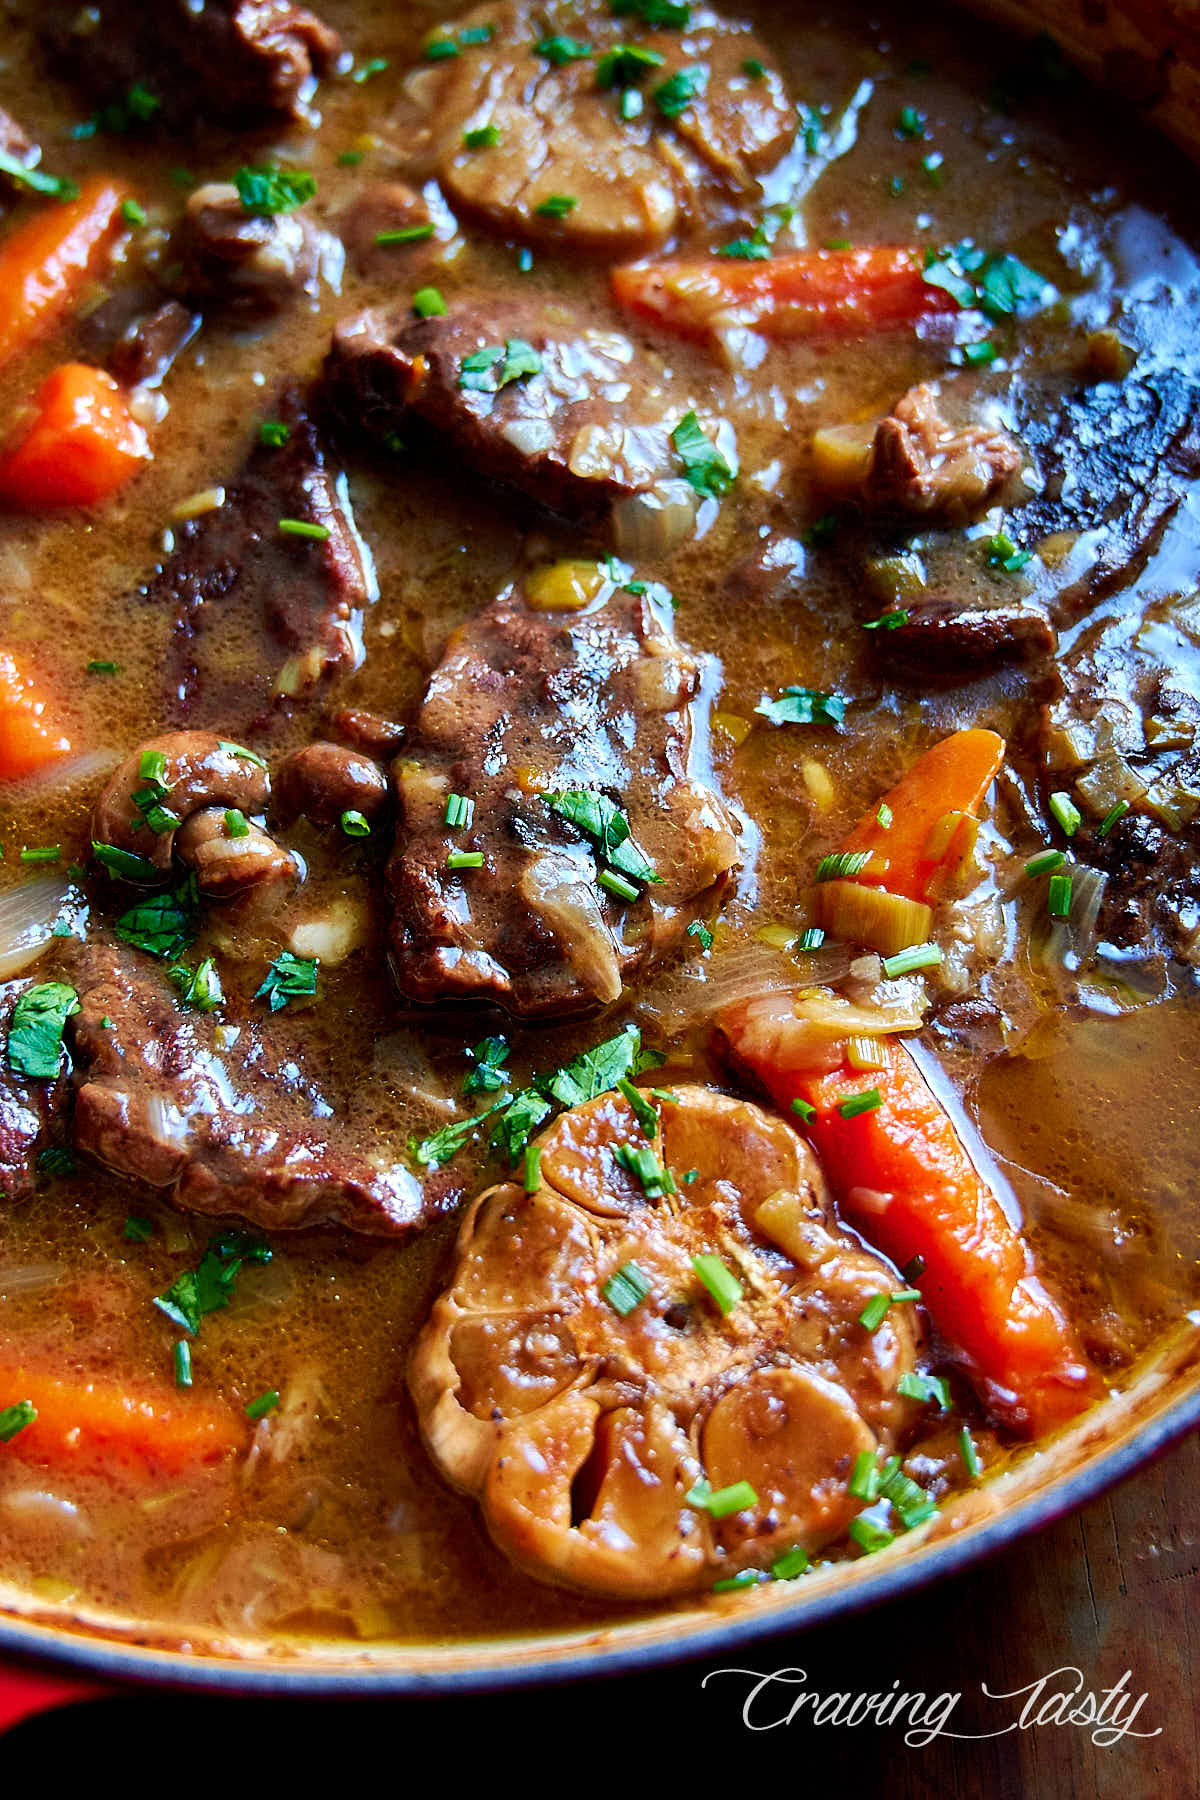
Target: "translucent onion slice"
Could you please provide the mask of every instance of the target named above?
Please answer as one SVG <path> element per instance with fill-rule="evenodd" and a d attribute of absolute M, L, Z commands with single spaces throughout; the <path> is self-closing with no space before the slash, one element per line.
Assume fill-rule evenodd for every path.
<path fill-rule="evenodd" d="M 40 957 L 53 937 L 52 929 L 69 889 L 68 878 L 62 873 L 38 877 L 0 894 L 0 980 L 7 980 L 23 971 Z"/>

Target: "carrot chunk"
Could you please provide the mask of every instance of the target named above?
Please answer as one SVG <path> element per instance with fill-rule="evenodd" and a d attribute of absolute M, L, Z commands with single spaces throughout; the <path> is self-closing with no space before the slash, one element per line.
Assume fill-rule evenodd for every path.
<path fill-rule="evenodd" d="M 30 1403 L 37 1417 L 0 1446 L 0 1457 L 15 1455 L 22 1459 L 63 1469 L 101 1469 L 120 1466 L 135 1474 L 177 1474 L 217 1461 L 243 1447 L 247 1436 L 246 1421 L 231 1409 L 165 1388 L 144 1388 L 76 1375 L 60 1375 L 2 1360 L 0 1364 L 0 1407 Z"/>
<path fill-rule="evenodd" d="M 55 725 L 48 713 L 48 702 L 38 691 L 33 679 L 23 671 L 9 652 L 0 649 L 0 779 L 15 779 L 34 772 L 71 751 L 71 742 Z"/>
<path fill-rule="evenodd" d="M 1062 1310 L 1038 1279 L 1030 1250 L 974 1164 L 951 1119 L 902 1045 L 888 1040 L 879 1047 L 887 1065 L 862 1073 L 844 1064 L 830 1071 L 813 1070 L 808 1042 L 799 1061 L 789 1050 L 790 1003 L 785 995 L 740 1005 L 722 1018 L 720 1026 L 739 1062 L 751 1072 L 781 1108 L 794 1117 L 793 1102 L 799 1102 L 803 1128 L 817 1151 L 840 1207 L 863 1235 L 902 1268 L 919 1255 L 925 1264 L 917 1282 L 940 1333 L 967 1356 L 972 1373 L 993 1410 L 1015 1429 L 1035 1436 L 1062 1423 L 1099 1397 L 1101 1389 Z"/>
<path fill-rule="evenodd" d="M 855 878 L 911 900 L 922 901 L 929 897 L 931 882 L 938 871 L 957 858 L 961 844 L 960 822 L 973 818 L 1002 763 L 1006 747 L 1003 739 L 988 729 L 959 730 L 936 743 L 919 758 L 895 786 L 863 816 L 844 841 L 843 851 L 850 854 L 868 852 L 873 860 Z"/>
<path fill-rule="evenodd" d="M 99 176 L 83 184 L 77 199 L 45 207 L 0 242 L 0 363 L 7 359 L 60 317 L 75 301 L 108 242 L 121 225 L 121 204 L 129 192 L 121 183 Z"/>
<path fill-rule="evenodd" d="M 23 510 L 97 504 L 119 490 L 151 455 L 145 430 L 134 420 L 118 384 L 105 372 L 82 363 L 61 365 L 46 378 L 34 399 L 32 420 L 0 457 L 0 503 Z"/>
<path fill-rule="evenodd" d="M 913 324 L 924 317 L 957 310 L 957 303 L 946 291 L 925 281 L 922 252 L 909 247 L 875 246 L 845 250 L 800 250 L 760 261 L 725 259 L 679 259 L 616 267 L 610 279 L 619 306 L 679 336 L 706 339 L 722 329 L 741 326 L 775 339 L 860 333 Z"/>

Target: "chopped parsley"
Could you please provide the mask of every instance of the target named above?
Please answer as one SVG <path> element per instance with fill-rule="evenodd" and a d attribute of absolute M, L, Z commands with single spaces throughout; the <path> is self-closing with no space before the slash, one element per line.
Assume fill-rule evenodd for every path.
<path fill-rule="evenodd" d="M 48 982 L 33 986 L 19 996 L 14 1007 L 8 1031 L 7 1052 L 9 1066 L 16 1072 L 29 1078 L 53 1080 L 58 1076 L 62 1062 L 64 1029 L 67 1019 L 80 1010 L 78 997 L 73 987 L 59 982 Z"/>
<path fill-rule="evenodd" d="M 69 1176 L 74 1174 L 77 1165 L 73 1152 L 67 1145 L 51 1145 L 39 1152 L 36 1159 L 38 1168 L 48 1174 L 56 1176 Z"/>
<path fill-rule="evenodd" d="M 211 957 L 205 957 L 194 970 L 181 963 L 172 964 L 167 971 L 168 977 L 178 994 L 182 1005 L 203 1013 L 211 1012 L 223 1003 L 224 996 L 216 966 Z"/>
<path fill-rule="evenodd" d="M 587 1051 L 557 1071 L 548 1084 L 548 1090 L 565 1108 L 583 1104 L 616 1087 L 620 1080 L 638 1072 L 641 1037 L 638 1028 L 631 1026 Z"/>
<path fill-rule="evenodd" d="M 910 614 L 907 609 L 897 608 L 884 613 L 875 619 L 864 622 L 864 630 L 875 630 L 882 629 L 888 631 L 897 629 L 907 626 L 910 620 Z"/>
<path fill-rule="evenodd" d="M 698 96 L 703 93 L 708 81 L 708 69 L 698 65 L 678 70 L 653 90 L 653 98 L 661 114 L 670 120 L 679 117 Z"/>
<path fill-rule="evenodd" d="M 846 701 L 837 695 L 796 686 L 788 686 L 776 700 L 764 699 L 754 710 L 774 724 L 825 724 L 837 726 L 844 720 Z"/>
<path fill-rule="evenodd" d="M 90 119 L 73 127 L 70 134 L 75 141 L 88 139 L 101 132 L 118 135 L 130 132 L 136 125 L 149 123 L 161 109 L 161 101 L 142 82 L 135 82 L 129 89 L 123 100 L 110 102 Z"/>
<path fill-rule="evenodd" d="M 482 1112 L 466 1119 L 457 1121 L 442 1127 L 420 1140 L 409 1139 L 409 1152 L 418 1163 L 428 1168 L 439 1168 L 449 1161 L 465 1146 L 482 1122 L 495 1115 L 506 1104 L 502 1098 Z"/>
<path fill-rule="evenodd" d="M 123 1237 L 127 1242 L 142 1243 L 149 1241 L 154 1233 L 154 1225 L 152 1220 L 141 1216 L 131 1215 L 126 1218 L 123 1231 Z"/>
<path fill-rule="evenodd" d="M 291 212 L 313 198 L 317 190 L 316 179 L 307 171 L 287 169 L 274 165 L 244 166 L 235 171 L 233 181 L 245 212 L 255 216 L 272 216 Z"/>
<path fill-rule="evenodd" d="M 487 1037 L 473 1048 L 467 1049 L 466 1054 L 473 1065 L 463 1083 L 463 1094 L 471 1094 L 498 1091 L 509 1086 L 509 1077 L 503 1066 L 510 1054 L 510 1048 L 504 1036 Z"/>
<path fill-rule="evenodd" d="M 628 818 L 622 809 L 604 795 L 596 791 L 575 789 L 547 793 L 543 796 L 551 810 L 593 839 L 599 858 L 628 881 L 660 884 L 661 878 L 632 838 Z M 625 898 L 637 898 L 637 889 L 631 894 L 624 894 Z"/>
<path fill-rule="evenodd" d="M 199 929 L 198 912 L 198 893 L 194 875 L 190 875 L 176 889 L 141 900 L 118 919 L 115 929 L 121 940 L 152 955 L 175 960 L 193 941 Z"/>
<path fill-rule="evenodd" d="M 504 1109 L 490 1135 L 490 1145 L 493 1150 L 506 1154 L 510 1162 L 515 1165 L 526 1148 L 531 1134 L 549 1115 L 553 1109 L 549 1100 L 534 1086 L 521 1090 L 507 1105 L 502 1101 L 497 1104 Z"/>
<path fill-rule="evenodd" d="M 683 474 L 690 484 L 702 497 L 721 497 L 732 487 L 735 472 L 720 451 L 703 430 L 694 410 L 684 415 L 670 434 L 670 440 L 683 465 Z"/>
<path fill-rule="evenodd" d="M 714 940 L 712 930 L 698 919 L 692 919 L 686 928 L 685 935 L 697 939 L 702 951 L 706 952 L 711 949 Z"/>
<path fill-rule="evenodd" d="M 271 962 L 268 974 L 253 998 L 266 997 L 271 1013 L 281 1011 L 292 999 L 312 996 L 316 994 L 317 958 L 300 958 L 287 950 Z"/>
<path fill-rule="evenodd" d="M 116 846 L 92 841 L 92 851 L 95 859 L 113 875 L 132 882 L 152 882 L 161 879 L 161 871 L 147 859 Z"/>
<path fill-rule="evenodd" d="M 204 1317 L 229 1306 L 238 1274 L 246 1263 L 267 1263 L 273 1255 L 269 1245 L 242 1232 L 230 1230 L 213 1239 L 196 1269 L 183 1272 L 153 1303 L 167 1318 L 194 1338 Z"/>
<path fill-rule="evenodd" d="M 542 357 L 530 344 L 520 339 L 509 339 L 502 345 L 488 345 L 462 359 L 457 387 L 464 390 L 494 393 L 515 381 L 541 373 Z"/>
<path fill-rule="evenodd" d="M 658 52 L 635 45 L 620 45 L 602 56 L 596 67 L 595 86 L 604 91 L 614 87 L 627 88 L 644 80 L 650 71 L 663 65 L 664 57 Z"/>
<path fill-rule="evenodd" d="M 22 1400 L 0 1410 L 0 1443 L 8 1443 L 22 1431 L 35 1422 L 38 1416 L 36 1409 L 30 1401 Z"/>
<path fill-rule="evenodd" d="M 979 309 L 991 318 L 998 319 L 1024 314 L 1045 305 L 1053 295 L 1053 287 L 1045 278 L 1012 255 L 988 252 L 967 241 L 955 247 L 927 252 L 923 277 L 928 284 L 942 288 L 962 307 Z"/>

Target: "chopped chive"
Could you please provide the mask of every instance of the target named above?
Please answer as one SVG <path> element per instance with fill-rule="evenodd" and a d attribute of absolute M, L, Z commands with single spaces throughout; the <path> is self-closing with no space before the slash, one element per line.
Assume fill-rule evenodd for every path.
<path fill-rule="evenodd" d="M 389 229 L 375 233 L 374 243 L 379 247 L 389 247 L 400 246 L 430 239 L 434 235 L 435 227 L 432 221 Z"/>
<path fill-rule="evenodd" d="M 114 675 L 119 672 L 119 666 L 116 662 L 100 659 L 92 659 L 86 664 L 86 673 L 93 674 Z"/>
<path fill-rule="evenodd" d="M 700 920 L 693 919 L 687 927 L 685 935 L 696 939 L 700 945 L 701 949 L 706 952 L 711 949 L 713 941 L 713 932 Z"/>
<path fill-rule="evenodd" d="M 281 534 L 316 541 L 326 541 L 331 535 L 330 527 L 310 521 L 284 517 L 277 520 L 277 528 Z"/>
<path fill-rule="evenodd" d="M 1102 838 L 1106 837 L 1116 824 L 1130 809 L 1130 802 L 1122 799 L 1116 802 L 1101 822 L 1097 832 L 1098 837 Z"/>
<path fill-rule="evenodd" d="M 285 422 L 278 420 L 262 420 L 258 428 L 258 438 L 261 445 L 272 448 L 282 448 L 289 440 L 290 430 Z"/>
<path fill-rule="evenodd" d="M 576 196 L 556 193 L 550 195 L 533 209 L 538 216 L 555 220 L 564 220 L 576 207 L 578 203 Z"/>
<path fill-rule="evenodd" d="M 742 1591 L 754 1586 L 761 1585 L 769 1579 L 763 1571 L 748 1567 L 731 1577 L 724 1578 L 714 1583 L 711 1590 L 713 1594 Z"/>
<path fill-rule="evenodd" d="M 872 1295 L 859 1314 L 859 1323 L 869 1333 L 873 1333 L 879 1329 L 890 1305 L 890 1297 L 883 1292 Z"/>
<path fill-rule="evenodd" d="M 448 310 L 442 294 L 436 287 L 427 286 L 415 291 L 412 300 L 412 306 L 415 313 L 422 318 L 446 315 Z"/>
<path fill-rule="evenodd" d="M 794 948 L 803 951 L 813 950 L 820 947 L 824 943 L 825 933 L 823 928 L 813 926 L 805 928 L 796 939 Z"/>
<path fill-rule="evenodd" d="M 860 1515 L 850 1524 L 848 1536 L 866 1553 L 870 1554 L 886 1548 L 894 1542 L 894 1535 L 890 1530 L 864 1515 Z"/>
<path fill-rule="evenodd" d="M 720 1258 L 714 1255 L 692 1256 L 692 1267 L 718 1306 L 723 1315 L 730 1313 L 743 1297 L 743 1288 L 737 1279 Z"/>
<path fill-rule="evenodd" d="M 484 856 L 482 852 L 454 851 L 448 854 L 446 861 L 446 867 L 450 870 L 456 870 L 480 868 L 484 863 Z"/>
<path fill-rule="evenodd" d="M 631 1261 L 621 1266 L 606 1282 L 601 1289 L 604 1300 L 622 1317 L 627 1317 L 651 1292 L 651 1284 L 636 1262 Z"/>
<path fill-rule="evenodd" d="M 1069 917 L 1072 903 L 1073 883 L 1071 874 L 1060 873 L 1051 876 L 1048 886 L 1047 897 L 1048 910 L 1051 917 L 1058 920 L 1064 920 Z"/>
<path fill-rule="evenodd" d="M 840 1117 L 845 1121 L 879 1108 L 882 1104 L 883 1096 L 878 1088 L 871 1088 L 848 1096 L 838 1102 L 836 1109 Z"/>
<path fill-rule="evenodd" d="M 848 1491 L 852 1497 L 871 1503 L 878 1497 L 880 1473 L 874 1451 L 864 1450 L 856 1456 L 848 1486 Z"/>
<path fill-rule="evenodd" d="M 243 812 L 235 807 L 225 810 L 224 819 L 227 834 L 230 838 L 237 839 L 248 836 L 250 832 L 250 827 Z"/>
<path fill-rule="evenodd" d="M 890 979 L 942 964 L 943 954 L 938 944 L 926 943 L 915 945 L 882 960 L 882 969 L 886 978 Z"/>
<path fill-rule="evenodd" d="M 637 884 L 627 879 L 615 871 L 606 868 L 597 875 L 598 884 L 616 897 L 626 901 L 635 901 L 640 897 L 641 891 Z"/>
<path fill-rule="evenodd" d="M 904 1289 L 893 1291 L 890 1295 L 890 1304 L 912 1303 L 919 1302 L 922 1298 L 921 1290 L 914 1287 L 909 1287 Z"/>
<path fill-rule="evenodd" d="M 969 1479 L 973 1481 L 977 1480 L 982 1472 L 982 1466 L 976 1446 L 968 1426 L 964 1425 L 959 1433 L 959 1446 L 961 1459 Z"/>
<path fill-rule="evenodd" d="M 463 132 L 463 143 L 466 148 L 474 150 L 495 146 L 500 142 L 501 136 L 500 128 L 494 123 L 490 123 Z"/>
<path fill-rule="evenodd" d="M 806 1123 L 816 1116 L 816 1107 L 811 1103 L 801 1098 L 794 1098 L 791 1103 L 791 1111 Z"/>
<path fill-rule="evenodd" d="M 459 45 L 450 37 L 433 38 L 425 44 L 424 53 L 427 60 L 437 61 L 456 57 L 460 54 Z"/>
<path fill-rule="evenodd" d="M 869 630 L 883 629 L 888 630 L 899 629 L 909 624 L 910 614 L 907 609 L 897 608 L 884 613 L 873 620 L 864 622 L 864 629 Z"/>
<path fill-rule="evenodd" d="M 132 227 L 140 227 L 146 224 L 146 214 L 143 208 L 135 199 L 128 198 L 121 203 L 121 214 L 125 223 Z"/>
<path fill-rule="evenodd" d="M 465 828 L 471 825 L 474 813 L 474 800 L 458 793 L 451 793 L 447 800 L 444 817 L 445 824 L 452 828 Z"/>
<path fill-rule="evenodd" d="M 676 1191 L 674 1179 L 669 1170 L 662 1167 L 648 1146 L 624 1143 L 616 1146 L 613 1155 L 618 1164 L 638 1180 L 648 1198 L 657 1199 Z"/>
<path fill-rule="evenodd" d="M 881 1472 L 879 1495 L 888 1501 L 906 1531 L 911 1530 L 934 1516 L 938 1510 L 936 1504 L 919 1484 L 903 1472 L 899 1457 L 890 1457 Z"/>
<path fill-rule="evenodd" d="M 593 54 L 592 46 L 585 41 L 565 35 L 560 34 L 539 39 L 533 46 L 533 52 L 556 67 L 562 67 L 574 61 L 589 59 Z"/>
<path fill-rule="evenodd" d="M 61 857 L 61 846 L 26 847 L 20 851 L 20 862 L 27 864 L 41 864 L 59 861 Z"/>
<path fill-rule="evenodd" d="M 0 1410 L 0 1443 L 8 1443 L 27 1427 L 35 1422 L 38 1416 L 36 1409 L 30 1401 L 22 1400 Z"/>
<path fill-rule="evenodd" d="M 1060 849 L 1046 849 L 1025 863 L 1025 874 L 1029 877 L 1036 877 L 1053 872 L 1061 867 L 1065 860 L 1064 854 Z"/>
<path fill-rule="evenodd" d="M 339 822 L 340 828 L 345 835 L 354 838 L 364 838 L 371 835 L 371 825 L 360 811 L 349 809 L 341 814 Z"/>
<path fill-rule="evenodd" d="M 378 74 L 385 72 L 389 66 L 389 59 L 382 57 L 373 57 L 352 72 L 351 80 L 360 85 L 368 81 Z"/>
<path fill-rule="evenodd" d="M 540 1185 L 540 1174 L 542 1151 L 540 1145 L 530 1144 L 526 1146 L 524 1158 L 524 1188 L 527 1193 L 535 1193 Z"/>
<path fill-rule="evenodd" d="M 750 1483 L 742 1480 L 714 1491 L 706 1479 L 700 1479 L 685 1497 L 685 1504 L 707 1512 L 713 1518 L 719 1520 L 758 1505 L 758 1495 Z"/>
<path fill-rule="evenodd" d="M 783 1552 L 770 1567 L 773 1579 L 780 1581 L 792 1580 L 805 1573 L 811 1564 L 807 1551 L 802 1546 L 796 1545 Z"/>
<path fill-rule="evenodd" d="M 1017 572 L 1026 566 L 1032 558 L 1032 552 L 1020 549 L 1006 533 L 998 533 L 985 541 L 984 548 L 988 566 L 1009 574 Z"/>
<path fill-rule="evenodd" d="M 995 361 L 998 354 L 996 346 L 990 340 L 982 340 L 963 346 L 962 353 L 964 362 L 971 366 L 980 366 L 987 365 Z"/>
<path fill-rule="evenodd" d="M 658 1115 L 655 1109 L 645 1098 L 642 1092 L 626 1077 L 620 1077 L 616 1084 L 617 1089 L 631 1107 L 639 1124 L 648 1138 L 652 1139 L 658 1134 Z"/>
<path fill-rule="evenodd" d="M 190 1343 L 185 1339 L 177 1341 L 173 1347 L 173 1360 L 176 1386 L 184 1389 L 192 1387 L 192 1361 Z"/>
<path fill-rule="evenodd" d="M 906 1372 L 898 1379 L 897 1392 L 904 1397 L 924 1403 L 936 1403 L 940 1412 L 944 1413 L 952 1409 L 952 1401 L 946 1381 L 942 1377 Z"/>
<path fill-rule="evenodd" d="M 691 1185 L 695 1183 L 699 1176 L 699 1171 L 695 1167 L 685 1172 L 682 1178 L 685 1185 Z"/>
<path fill-rule="evenodd" d="M 876 821 L 880 828 L 886 830 L 891 828 L 893 821 L 893 811 L 886 801 L 882 801 L 879 806 L 876 816 Z"/>
<path fill-rule="evenodd" d="M 278 1390 L 267 1390 L 247 1404 L 245 1410 L 247 1417 L 253 1421 L 260 1420 L 279 1406 L 281 1397 Z"/>
<path fill-rule="evenodd" d="M 1065 791 L 1056 791 L 1050 795 L 1048 805 L 1050 813 L 1068 838 L 1073 836 L 1081 823 L 1081 813 Z"/>
<path fill-rule="evenodd" d="M 900 112 L 895 129 L 897 136 L 910 140 L 923 139 L 927 134 L 927 118 L 913 106 L 905 106 Z"/>
<path fill-rule="evenodd" d="M 831 853 L 821 858 L 817 865 L 814 878 L 816 882 L 853 878 L 862 872 L 871 861 L 872 852 L 868 851 Z"/>

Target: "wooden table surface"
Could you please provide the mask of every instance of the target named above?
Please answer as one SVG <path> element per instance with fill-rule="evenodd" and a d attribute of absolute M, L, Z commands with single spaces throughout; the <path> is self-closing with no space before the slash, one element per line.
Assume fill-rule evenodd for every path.
<path fill-rule="evenodd" d="M 774 1684 L 743 1723 L 750 1678 L 717 1674 L 720 1660 L 649 1675 L 513 1695 L 444 1701 L 314 1704 L 131 1694 L 21 1723 L 0 1743 L 1 1792 L 21 1769 L 56 1769 L 62 1787 L 100 1766 L 125 1767 L 133 1749 L 149 1787 L 151 1770 L 216 1774 L 270 1763 L 272 1788 L 294 1773 L 304 1795 L 329 1758 L 389 1796 L 427 1791 L 435 1769 L 453 1771 L 450 1791 L 568 1799 L 601 1791 L 608 1800 L 638 1800 L 651 1790 L 666 1800 L 749 1800 L 764 1775 L 784 1775 L 786 1799 L 877 1800 L 1199 1800 L 1200 1728 L 1196 1714 L 1200 1637 L 1200 1440 L 1194 1435 L 1108 1496 L 972 1572 L 906 1600 L 828 1628 L 768 1641 L 727 1660 L 760 1672 L 805 1671 L 789 1688 Z M 902 1728 L 815 1726 L 805 1710 L 795 1722 L 762 1729 L 803 1689 L 822 1695 L 888 1693 L 894 1680 L 908 1693 L 960 1694 L 945 1727 L 968 1736 L 906 1746 Z M 1025 1698 L 995 1699 L 1048 1677 L 1041 1702 L 1079 1685 L 1099 1695 L 1129 1671 L 1119 1710 L 1138 1731 L 1155 1734 L 1098 1746 L 1082 1725 L 1018 1725 Z"/>

